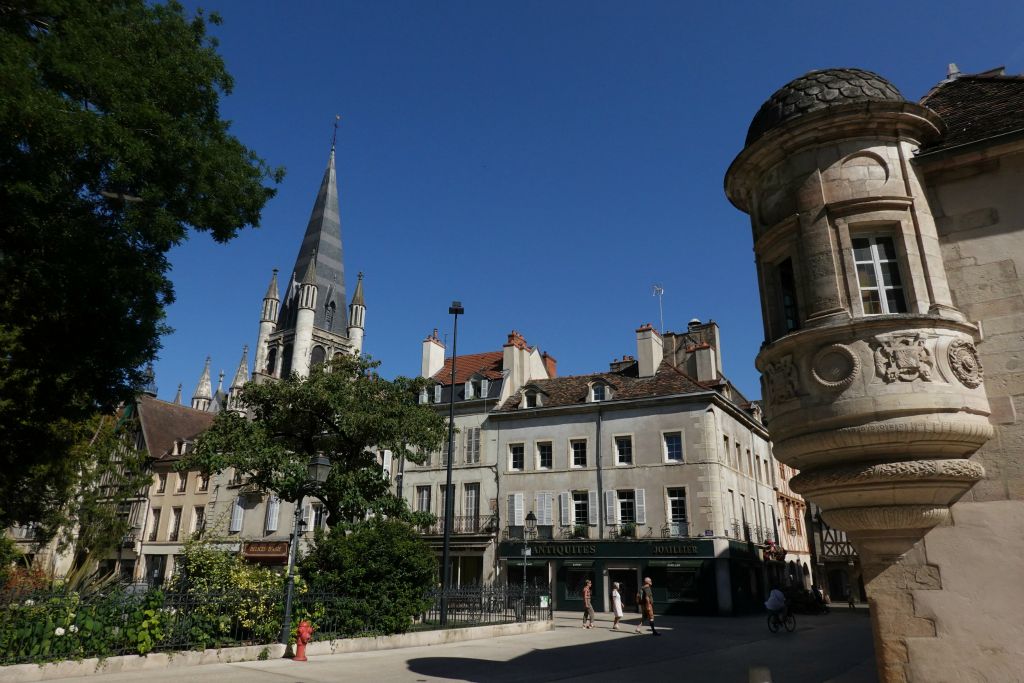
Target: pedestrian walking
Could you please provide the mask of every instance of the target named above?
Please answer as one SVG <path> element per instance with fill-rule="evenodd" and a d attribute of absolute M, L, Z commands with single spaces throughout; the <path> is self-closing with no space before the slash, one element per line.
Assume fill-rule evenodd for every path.
<path fill-rule="evenodd" d="M 619 622 L 623 616 L 622 601 L 619 589 L 621 585 L 617 582 L 612 583 L 612 594 L 611 592 L 613 613 L 614 618 L 613 623 L 612 630 L 619 630 L 618 627 Z"/>
<path fill-rule="evenodd" d="M 848 604 L 849 608 L 854 609 L 856 608 L 856 599 L 853 587 L 848 590 Z"/>
<path fill-rule="evenodd" d="M 656 636 L 662 635 L 657 630 L 655 625 L 654 610 L 654 604 L 652 586 L 652 581 L 650 577 L 645 577 L 643 585 L 638 594 L 638 603 L 641 609 L 641 620 L 635 632 L 639 634 L 645 618 L 646 618 L 650 625 L 652 634 Z"/>
<path fill-rule="evenodd" d="M 584 609 L 583 618 L 583 628 L 593 628 L 594 617 L 595 615 L 592 603 L 592 581 L 588 578 L 585 582 L 583 590 Z"/>

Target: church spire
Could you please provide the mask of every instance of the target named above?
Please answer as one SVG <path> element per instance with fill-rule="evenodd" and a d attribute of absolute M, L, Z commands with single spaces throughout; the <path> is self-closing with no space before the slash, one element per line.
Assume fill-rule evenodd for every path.
<path fill-rule="evenodd" d="M 192 408 L 199 410 L 206 411 L 209 407 L 213 398 L 212 391 L 210 373 L 210 369 L 211 357 L 207 356 L 203 370 L 192 399 Z"/>
<path fill-rule="evenodd" d="M 182 405 L 182 385 L 183 384 L 179 383 L 175 397 L 173 402 L 178 405 Z"/>
<path fill-rule="evenodd" d="M 332 148 L 300 249 L 296 258 L 283 307 L 279 329 L 284 329 L 285 320 L 293 326 L 297 307 L 300 281 L 295 280 L 307 273 L 311 261 L 315 258 L 316 283 L 320 296 L 314 318 L 314 327 L 344 336 L 347 324 L 342 242 L 335 163 L 335 152 Z"/>
<path fill-rule="evenodd" d="M 230 388 L 231 392 L 235 392 L 243 386 L 249 381 L 248 358 L 248 345 L 243 346 L 243 353 Z"/>

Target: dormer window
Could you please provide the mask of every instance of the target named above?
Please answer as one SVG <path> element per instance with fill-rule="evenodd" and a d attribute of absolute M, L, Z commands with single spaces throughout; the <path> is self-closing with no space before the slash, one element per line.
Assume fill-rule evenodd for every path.
<path fill-rule="evenodd" d="M 420 391 L 419 398 L 419 403 L 424 404 L 428 403 L 429 399 L 428 390 L 426 387 L 422 387 Z"/>
<path fill-rule="evenodd" d="M 524 404 L 526 408 L 535 408 L 539 406 L 539 396 L 537 391 L 533 390 L 528 390 L 530 391 L 525 392 L 524 399 L 525 403 Z"/>
<path fill-rule="evenodd" d="M 611 387 L 605 383 L 600 381 L 592 384 L 590 388 L 590 402 L 600 402 L 610 400 L 612 396 Z"/>

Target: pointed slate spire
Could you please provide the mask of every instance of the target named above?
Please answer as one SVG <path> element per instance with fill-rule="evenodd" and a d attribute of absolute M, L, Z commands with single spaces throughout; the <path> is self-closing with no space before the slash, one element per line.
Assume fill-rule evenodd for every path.
<path fill-rule="evenodd" d="M 363 273 L 359 271 L 358 276 L 357 283 L 351 302 L 351 306 L 365 306 L 363 290 Z"/>
<path fill-rule="evenodd" d="M 216 393 L 218 396 L 223 394 L 223 381 L 225 373 L 222 369 L 219 373 L 218 385 Z"/>
<path fill-rule="evenodd" d="M 173 402 L 178 405 L 182 405 L 182 385 L 183 384 L 179 383 L 175 397 Z"/>
<path fill-rule="evenodd" d="M 265 295 L 264 300 L 280 301 L 278 281 L 277 278 L 278 269 L 274 268 L 272 272 L 272 278 L 268 287 L 267 293 Z"/>
<path fill-rule="evenodd" d="M 243 346 L 243 353 L 230 388 L 233 393 L 242 387 L 246 383 L 249 381 L 248 358 L 248 345 Z"/>
<path fill-rule="evenodd" d="M 294 325 L 294 312 L 298 306 L 299 283 L 294 278 L 307 274 L 311 262 L 315 260 L 315 283 L 322 298 L 318 298 L 313 327 L 344 335 L 347 325 L 346 297 L 344 287 L 344 275 L 342 243 L 335 164 L 335 153 L 332 147 L 329 159 L 292 273 L 293 277 L 282 311 L 282 320 Z"/>
<path fill-rule="evenodd" d="M 210 369 L 211 357 L 207 356 L 203 371 L 192 398 L 192 408 L 199 410 L 207 410 L 213 397 L 212 392 L 210 373 Z"/>

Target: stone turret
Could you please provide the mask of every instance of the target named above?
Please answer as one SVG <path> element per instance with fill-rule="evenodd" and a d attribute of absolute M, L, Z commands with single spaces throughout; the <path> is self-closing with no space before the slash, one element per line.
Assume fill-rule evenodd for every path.
<path fill-rule="evenodd" d="M 313 333 L 317 296 L 316 271 L 316 258 L 315 253 L 299 286 L 297 297 L 297 312 L 295 328 L 295 335 L 292 362 L 292 370 L 301 377 L 308 376 L 310 367 L 310 356 L 313 338 Z"/>
<path fill-rule="evenodd" d="M 876 631 L 881 681 L 905 681 L 908 645 L 901 635 L 926 635 L 915 611 L 910 588 L 940 582 L 936 568 L 927 562 L 922 539 L 930 528 L 951 523 L 950 506 L 985 475 L 982 466 L 968 459 L 993 433 L 975 344 L 980 331 L 953 305 L 930 204 L 912 160 L 919 146 L 942 135 L 944 124 L 931 109 L 906 101 L 893 85 L 874 73 L 853 69 L 833 69 L 808 73 L 783 87 L 764 104 L 751 123 L 745 147 L 726 173 L 726 193 L 733 204 L 751 216 L 766 339 L 757 360 L 776 459 L 800 470 L 791 487 L 820 506 L 826 523 L 847 533 L 860 553 Z"/>
<path fill-rule="evenodd" d="M 272 271 L 272 277 L 266 293 L 263 299 L 254 367 L 254 373 L 260 373 L 272 376 L 276 374 L 277 352 L 273 354 L 273 364 L 269 363 L 270 350 L 268 346 L 270 335 L 275 331 L 278 318 L 280 300 L 277 276 L 277 268 Z"/>
<path fill-rule="evenodd" d="M 356 355 L 361 354 L 365 321 L 365 304 L 363 290 L 363 273 L 359 271 L 357 283 L 350 305 L 350 310 L 348 332 L 348 337 L 352 345 L 352 350 Z"/>
<path fill-rule="evenodd" d="M 211 358 L 207 356 L 202 373 L 192 398 L 191 407 L 197 410 L 205 411 L 209 409 L 213 398 L 210 371 Z"/>

